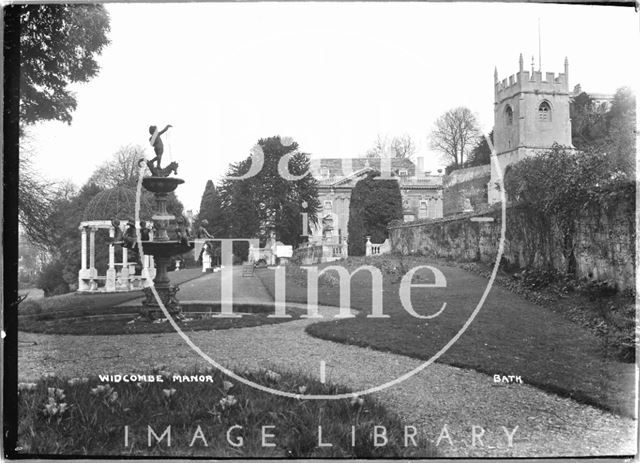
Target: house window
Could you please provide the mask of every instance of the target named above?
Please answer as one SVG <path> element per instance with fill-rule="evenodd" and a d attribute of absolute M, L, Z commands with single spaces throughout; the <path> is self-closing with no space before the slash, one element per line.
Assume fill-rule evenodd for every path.
<path fill-rule="evenodd" d="M 538 109 L 538 117 L 540 121 L 548 122 L 551 121 L 551 109 L 549 104 L 547 101 L 543 101 L 540 105 Z"/>
<path fill-rule="evenodd" d="M 398 176 L 404 177 L 408 176 L 408 171 L 405 169 L 400 169 L 398 173 L 400 175 Z"/>
<path fill-rule="evenodd" d="M 325 167 L 324 167 L 322 168 L 321 169 L 321 177 L 323 178 L 327 178 L 330 176 L 330 172 L 329 168 Z"/>
<path fill-rule="evenodd" d="M 331 211 L 332 209 L 332 201 L 328 200 L 324 201 L 324 210 L 327 211 Z"/>
<path fill-rule="evenodd" d="M 420 201 L 420 204 L 418 212 L 418 218 L 420 219 L 427 218 L 428 216 L 428 205 L 427 201 Z"/>
<path fill-rule="evenodd" d="M 512 125 L 513 123 L 513 111 L 510 105 L 507 105 L 505 111 L 506 126 L 507 125 Z"/>

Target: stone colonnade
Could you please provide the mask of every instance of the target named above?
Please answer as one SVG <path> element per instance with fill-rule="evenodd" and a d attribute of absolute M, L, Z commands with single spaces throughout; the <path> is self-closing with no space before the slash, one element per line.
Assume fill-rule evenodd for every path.
<path fill-rule="evenodd" d="M 152 256 L 142 255 L 142 270 L 140 275 L 135 274 L 135 262 L 129 262 L 128 249 L 122 245 L 122 258 L 121 262 L 116 262 L 115 247 L 113 243 L 109 243 L 109 260 L 107 272 L 104 276 L 99 275 L 95 265 L 95 233 L 101 229 L 108 229 L 110 238 L 116 237 L 115 228 L 109 220 L 102 221 L 85 221 L 80 223 L 81 237 L 81 265 L 78 278 L 78 292 L 105 292 L 128 291 L 142 288 L 148 286 L 155 276 L 156 270 Z M 125 221 L 121 221 L 120 228 L 123 233 L 127 225 Z M 153 240 L 153 230 L 150 230 L 150 239 Z M 87 251 L 87 237 L 90 245 Z M 150 222 L 147 227 L 153 227 Z M 89 261 L 87 267 L 87 256 Z"/>

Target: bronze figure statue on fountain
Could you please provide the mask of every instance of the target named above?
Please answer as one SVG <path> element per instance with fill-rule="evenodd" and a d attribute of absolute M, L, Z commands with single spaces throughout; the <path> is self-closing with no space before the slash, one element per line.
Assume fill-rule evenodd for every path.
<path fill-rule="evenodd" d="M 164 151 L 164 146 L 161 137 L 171 126 L 169 123 L 163 130 L 159 131 L 155 125 L 149 126 L 149 132 L 151 136 L 149 139 L 151 145 L 154 149 L 155 157 L 147 162 L 147 165 L 153 176 L 158 177 L 167 177 L 172 171 L 176 176 L 177 174 L 178 163 L 172 162 L 165 168 L 161 167 L 162 158 Z"/>

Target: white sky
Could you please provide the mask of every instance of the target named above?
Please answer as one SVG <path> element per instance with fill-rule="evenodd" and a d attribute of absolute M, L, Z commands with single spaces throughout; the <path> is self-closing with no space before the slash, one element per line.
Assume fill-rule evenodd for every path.
<path fill-rule="evenodd" d="M 390 136 L 409 133 L 418 144 L 417 155 L 425 157 L 425 169 L 441 166 L 440 156 L 430 151 L 427 136 L 436 118 L 448 109 L 462 104 L 474 110 L 487 133 L 493 126 L 493 72 L 497 65 L 500 80 L 517 71 L 519 52 L 525 55 L 525 68 L 530 70 L 531 56 L 538 54 L 538 17 L 542 32 L 542 72 L 562 72 L 564 56 L 569 58 L 570 88 L 579 83 L 586 92 L 612 93 L 625 84 L 637 90 L 638 17 L 633 8 L 489 3 L 305 3 L 107 4 L 111 17 L 111 43 L 99 58 L 101 73 L 87 84 L 76 86 L 78 103 L 71 126 L 55 122 L 39 124 L 32 129 L 39 168 L 50 179 L 70 179 L 79 186 L 121 146 L 132 143 L 145 146 L 150 155 L 148 125 L 173 125 L 165 142 L 164 166 L 172 158 L 180 163 L 179 176 L 187 181 L 176 191 L 187 209 L 197 209 L 207 179 L 218 180 L 225 172 L 229 163 L 245 158 L 259 138 L 280 135 L 293 136 L 302 150 L 318 157 L 354 157 L 364 154 L 379 133 Z"/>

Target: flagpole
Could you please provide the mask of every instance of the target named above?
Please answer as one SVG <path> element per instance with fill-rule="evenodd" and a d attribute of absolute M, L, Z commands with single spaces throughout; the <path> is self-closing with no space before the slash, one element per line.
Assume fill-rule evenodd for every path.
<path fill-rule="evenodd" d="M 540 22 L 540 18 L 538 18 L 538 32 L 539 58 L 539 72 L 541 72 L 541 33 Z"/>

